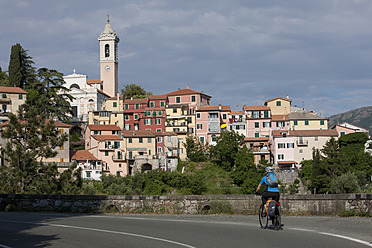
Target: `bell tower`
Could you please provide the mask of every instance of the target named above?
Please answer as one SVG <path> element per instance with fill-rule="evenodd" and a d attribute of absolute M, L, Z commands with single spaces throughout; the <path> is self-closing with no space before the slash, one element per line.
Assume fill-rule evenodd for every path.
<path fill-rule="evenodd" d="M 103 83 L 103 91 L 112 97 L 116 96 L 118 92 L 118 44 L 120 40 L 114 31 L 112 27 L 108 17 L 104 30 L 98 38 L 99 42 L 100 50 L 100 78 Z"/>

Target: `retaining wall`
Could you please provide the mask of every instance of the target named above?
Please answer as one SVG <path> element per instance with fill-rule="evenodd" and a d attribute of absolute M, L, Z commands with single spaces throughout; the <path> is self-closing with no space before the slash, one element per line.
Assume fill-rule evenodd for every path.
<path fill-rule="evenodd" d="M 155 213 L 178 214 L 195 214 L 202 213 L 216 206 L 227 206 L 234 214 L 253 214 L 257 213 L 261 201 L 260 197 L 253 195 L 210 195 L 162 196 L 127 196 L 123 195 L 117 196 L 87 195 L 30 195 L 8 194 L 0 194 L 0 211 L 52 211 L 59 212 L 92 213 L 117 212 L 122 213 Z M 372 194 L 341 194 L 337 195 L 281 195 L 281 209 L 284 214 L 299 215 L 337 215 L 346 210 L 355 210 L 359 212 L 372 214 Z"/>

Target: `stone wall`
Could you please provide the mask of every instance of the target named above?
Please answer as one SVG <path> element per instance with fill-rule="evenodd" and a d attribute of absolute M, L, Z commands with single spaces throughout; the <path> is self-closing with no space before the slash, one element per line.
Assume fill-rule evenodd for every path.
<path fill-rule="evenodd" d="M 231 210 L 231 213 L 240 214 L 257 214 L 261 201 L 260 197 L 252 195 L 228 195 L 172 196 L 100 196 L 94 195 L 90 196 L 84 195 L 26 195 L 0 194 L 0 211 L 45 211 L 64 212 L 87 213 L 104 213 L 108 212 L 127 213 L 154 213 L 177 214 L 194 214 L 203 213 L 210 209 L 217 204 L 228 206 Z M 342 194 L 338 195 L 287 195 L 281 196 L 281 208 L 283 213 L 289 215 L 337 215 L 346 210 L 354 210 L 359 212 L 372 214 L 372 194 Z"/>

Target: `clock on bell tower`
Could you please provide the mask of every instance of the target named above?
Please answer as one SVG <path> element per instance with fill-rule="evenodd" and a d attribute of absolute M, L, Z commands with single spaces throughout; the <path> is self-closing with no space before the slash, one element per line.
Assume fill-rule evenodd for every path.
<path fill-rule="evenodd" d="M 116 96 L 118 92 L 118 44 L 120 40 L 114 31 L 110 23 L 108 18 L 103 32 L 98 37 L 100 49 L 100 78 L 103 83 L 103 91 L 112 97 Z"/>

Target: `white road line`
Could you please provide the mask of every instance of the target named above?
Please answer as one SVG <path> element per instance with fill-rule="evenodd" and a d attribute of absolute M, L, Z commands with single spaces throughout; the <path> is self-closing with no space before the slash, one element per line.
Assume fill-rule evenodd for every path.
<path fill-rule="evenodd" d="M 303 231 L 316 233 L 324 235 L 331 236 L 339 238 L 345 239 L 362 244 L 367 246 L 372 247 L 372 242 L 369 242 L 354 238 L 342 235 L 335 234 L 323 232 L 320 232 L 308 229 L 294 228 L 289 228 L 292 230 Z"/>
<path fill-rule="evenodd" d="M 116 234 L 132 236 L 137 237 L 154 240 L 170 243 L 185 247 L 192 248 L 196 248 L 196 247 L 178 242 L 170 240 L 154 237 L 143 235 L 131 233 L 114 231 L 107 230 L 101 229 L 91 228 L 74 226 L 64 225 L 55 224 L 40 222 L 41 223 L 28 222 L 16 221 L 4 220 L 0 220 L 0 222 L 7 222 L 25 224 L 41 225 L 45 226 L 49 226 L 65 228 L 77 229 L 84 230 L 102 232 Z M 6 248 L 8 247 L 3 247 Z"/>
<path fill-rule="evenodd" d="M 0 248 L 12 248 L 10 247 L 0 244 Z"/>

